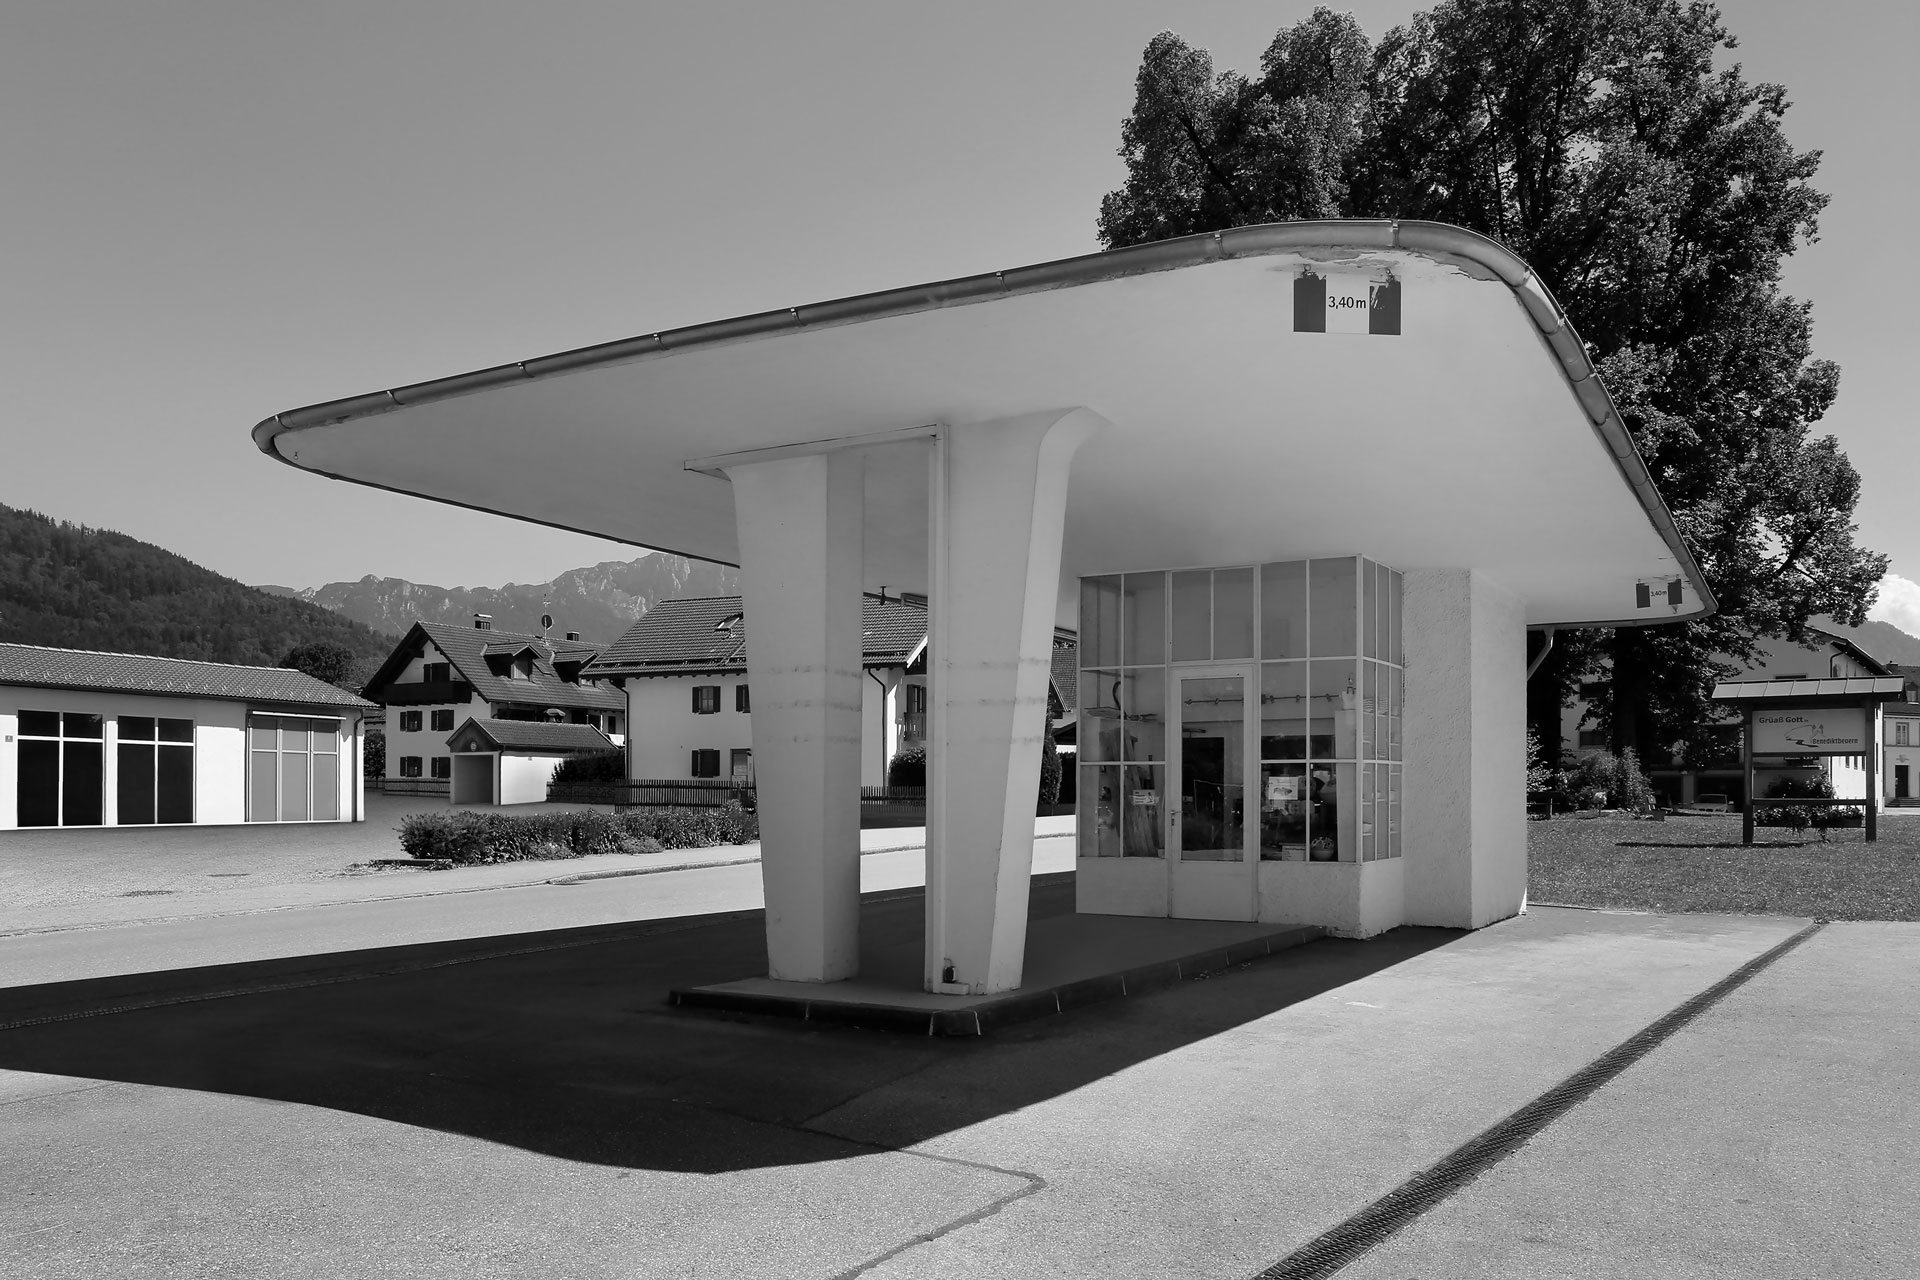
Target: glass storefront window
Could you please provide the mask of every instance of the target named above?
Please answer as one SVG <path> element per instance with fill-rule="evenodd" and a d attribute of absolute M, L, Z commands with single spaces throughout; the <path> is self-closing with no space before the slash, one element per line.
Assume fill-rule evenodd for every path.
<path fill-rule="evenodd" d="M 1262 565 L 1260 572 L 1261 655 L 1266 659 L 1306 658 L 1307 654 L 1307 620 L 1306 561 Z"/>
<path fill-rule="evenodd" d="M 1166 757 L 1165 667 L 1130 668 L 1122 674 L 1120 699 L 1122 713 L 1119 758 L 1129 761 L 1164 761 Z"/>
<path fill-rule="evenodd" d="M 1214 659 L 1220 661 L 1246 659 L 1254 656 L 1254 634 L 1256 570 L 1249 568 L 1215 570 L 1212 585 L 1213 601 L 1212 639 Z"/>
<path fill-rule="evenodd" d="M 1263 660 L 1246 697 L 1258 697 L 1259 772 L 1243 820 L 1257 823 L 1262 859 L 1361 862 L 1400 856 L 1400 798 L 1404 689 L 1400 574 L 1361 557 L 1334 557 L 1260 565 L 1109 575 L 1082 580 L 1081 855 L 1164 857 L 1169 797 L 1167 691 L 1185 664 Z"/>
<path fill-rule="evenodd" d="M 1166 662 L 1166 573 L 1128 573 L 1123 580 L 1123 613 L 1124 641 L 1122 659 L 1124 665 L 1157 665 Z"/>
<path fill-rule="evenodd" d="M 1164 765 L 1128 765 L 1123 767 L 1122 823 L 1122 855 L 1128 857 L 1162 857 L 1164 850 L 1163 832 L 1166 771 Z"/>
<path fill-rule="evenodd" d="M 1081 702 L 1079 752 L 1082 762 L 1111 761 L 1119 759 L 1122 726 L 1119 700 L 1122 681 L 1118 669 L 1083 669 L 1078 678 L 1078 689 Z"/>
<path fill-rule="evenodd" d="M 1082 665 L 1095 668 L 1114 667 L 1120 665 L 1120 646 L 1121 584 L 1118 576 L 1108 576 L 1083 579 L 1079 636 L 1080 658 Z"/>
<path fill-rule="evenodd" d="M 1356 560 L 1349 558 L 1314 560 L 1309 565 L 1309 649 L 1312 657 L 1356 655 L 1357 627 Z"/>
<path fill-rule="evenodd" d="M 1205 570 L 1173 573 L 1172 580 L 1171 656 L 1174 662 L 1206 661 L 1211 658 L 1212 573 Z"/>

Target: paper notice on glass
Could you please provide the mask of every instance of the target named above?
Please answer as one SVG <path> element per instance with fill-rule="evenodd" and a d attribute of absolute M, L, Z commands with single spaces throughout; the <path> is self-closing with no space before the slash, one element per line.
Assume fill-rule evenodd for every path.
<path fill-rule="evenodd" d="M 1271 805 L 1298 800 L 1298 786 L 1300 779 L 1294 776 L 1275 776 L 1266 779 L 1266 802 Z"/>
<path fill-rule="evenodd" d="M 1130 794 L 1130 804 L 1144 806 L 1151 806 L 1157 802 L 1157 792 L 1153 790 L 1146 790 L 1133 790 Z"/>

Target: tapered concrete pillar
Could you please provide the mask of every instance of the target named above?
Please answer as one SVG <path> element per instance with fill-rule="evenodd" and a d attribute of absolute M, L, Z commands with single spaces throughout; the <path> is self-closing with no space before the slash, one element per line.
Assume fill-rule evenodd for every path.
<path fill-rule="evenodd" d="M 926 983 L 928 991 L 979 993 L 1009 990 L 1021 985 L 1037 789 L 1056 610 L 1068 475 L 1074 453 L 1105 421 L 1083 408 L 948 428 L 933 448 L 930 514 L 930 619 Z"/>
<path fill-rule="evenodd" d="M 852 976 L 858 968 L 860 750 L 861 743 L 863 459 L 850 451 L 745 463 L 725 468 L 734 488 L 752 708 L 752 737 L 761 829 L 763 881 L 770 977 L 828 983 Z"/>
<path fill-rule="evenodd" d="M 1404 572 L 1402 618 L 1406 657 L 1404 731 L 1403 868 L 1406 924 L 1475 929 L 1519 913 L 1526 894 L 1525 750 L 1526 692 L 1525 614 L 1519 597 L 1477 571 L 1427 569 Z"/>

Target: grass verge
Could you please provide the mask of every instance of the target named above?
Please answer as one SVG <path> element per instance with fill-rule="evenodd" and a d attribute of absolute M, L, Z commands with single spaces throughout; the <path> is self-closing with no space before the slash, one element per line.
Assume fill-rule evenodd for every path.
<path fill-rule="evenodd" d="M 1881 819 L 1876 843 L 1866 843 L 1860 829 L 1836 830 L 1824 844 L 1813 831 L 1798 837 L 1785 828 L 1758 828 L 1754 846 L 1742 846 L 1739 815 L 1707 817 L 1677 817 L 1661 822 L 1563 818 L 1529 823 L 1529 899 L 1534 902 L 1655 911 L 1785 915 L 1834 920 L 1920 920 L 1920 818 Z"/>

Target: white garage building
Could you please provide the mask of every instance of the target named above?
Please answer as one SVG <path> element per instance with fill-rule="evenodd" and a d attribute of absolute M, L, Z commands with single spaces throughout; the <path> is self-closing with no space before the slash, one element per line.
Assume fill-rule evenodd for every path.
<path fill-rule="evenodd" d="M 0 643 L 0 828 L 357 821 L 362 820 L 362 716 L 375 705 L 295 670 Z"/>

